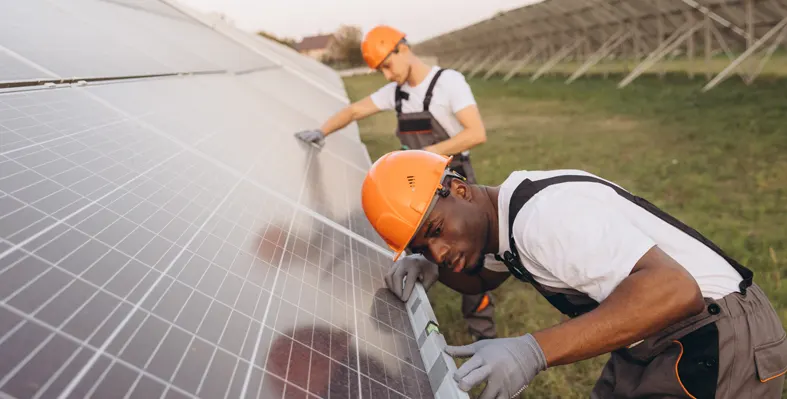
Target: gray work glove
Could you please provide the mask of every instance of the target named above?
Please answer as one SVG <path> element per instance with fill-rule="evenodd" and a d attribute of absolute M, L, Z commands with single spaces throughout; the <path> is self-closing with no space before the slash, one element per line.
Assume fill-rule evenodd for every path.
<path fill-rule="evenodd" d="M 295 135 L 297 138 L 307 143 L 312 143 L 316 145 L 320 148 L 324 147 L 325 141 L 325 135 L 321 130 L 317 129 L 308 130 L 299 132 L 298 131 Z"/>
<path fill-rule="evenodd" d="M 416 281 L 421 281 L 425 291 L 439 279 L 438 265 L 429 261 L 421 255 L 417 254 L 400 258 L 397 262 L 392 265 L 385 277 L 385 281 L 388 288 L 398 297 L 405 302 L 408 300 L 414 289 Z M 402 282 L 406 276 L 406 283 Z"/>
<path fill-rule="evenodd" d="M 487 385 L 481 394 L 479 399 L 510 399 L 520 394 L 530 383 L 537 374 L 547 368 L 545 356 L 540 346 L 530 333 L 519 337 L 482 340 L 466 346 L 446 346 L 445 352 L 454 357 L 472 357 L 455 372 L 454 379 L 458 382 L 459 388 L 466 392 L 488 379 Z"/>

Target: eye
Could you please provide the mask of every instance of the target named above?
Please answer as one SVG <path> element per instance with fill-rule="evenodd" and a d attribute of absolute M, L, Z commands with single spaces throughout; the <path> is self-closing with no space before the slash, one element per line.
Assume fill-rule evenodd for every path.
<path fill-rule="evenodd" d="M 442 223 L 438 223 L 433 229 L 431 232 L 430 237 L 438 237 L 442 232 Z"/>

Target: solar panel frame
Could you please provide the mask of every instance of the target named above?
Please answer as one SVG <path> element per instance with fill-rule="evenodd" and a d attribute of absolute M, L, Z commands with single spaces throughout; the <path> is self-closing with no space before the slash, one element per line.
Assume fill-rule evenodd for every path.
<path fill-rule="evenodd" d="M 25 62 L 27 61 L 4 47 L 0 46 L 0 83 L 16 81 L 43 80 L 55 77 L 51 74 L 44 72 L 37 68 Z"/>

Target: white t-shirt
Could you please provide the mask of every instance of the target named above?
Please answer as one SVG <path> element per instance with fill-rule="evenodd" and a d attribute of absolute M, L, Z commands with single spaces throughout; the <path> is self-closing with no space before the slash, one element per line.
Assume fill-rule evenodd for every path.
<path fill-rule="evenodd" d="M 742 278 L 728 262 L 702 243 L 619 195 L 611 188 L 597 182 L 567 182 L 549 186 L 541 191 L 526 203 L 518 213 L 514 222 L 515 242 L 523 265 L 540 284 L 556 288 L 571 288 L 586 294 L 598 302 L 603 300 L 628 276 L 638 260 L 651 248 L 656 245 L 679 263 L 695 278 L 704 296 L 718 299 L 737 290 Z M 564 174 L 597 176 L 578 170 L 555 170 L 551 171 L 520 171 L 512 173 L 501 186 L 498 204 L 500 256 L 509 249 L 508 214 L 510 198 L 517 186 L 526 178 L 533 181 Z M 499 270 L 500 265 L 490 264 L 490 269 Z"/>
<path fill-rule="evenodd" d="M 451 138 L 465 129 L 457 118 L 455 114 L 468 106 L 476 104 L 471 88 L 461 73 L 447 68 L 441 74 L 433 90 L 432 99 L 429 106 L 429 110 Z M 412 87 L 406 82 L 402 87 L 402 91 L 409 93 L 409 100 L 402 99 L 402 113 L 423 112 L 423 102 L 429 86 L 439 67 L 434 66 L 427 77 L 417 86 Z M 396 82 L 391 82 L 371 94 L 371 99 L 380 110 L 395 110 L 395 98 Z"/>

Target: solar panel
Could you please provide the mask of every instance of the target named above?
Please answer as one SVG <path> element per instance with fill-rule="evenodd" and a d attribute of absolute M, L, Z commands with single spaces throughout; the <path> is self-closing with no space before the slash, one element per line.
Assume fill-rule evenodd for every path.
<path fill-rule="evenodd" d="M 158 0 L 100 0 L 102 1 L 131 8 L 137 10 L 139 10 L 191 23 L 195 23 L 195 21 L 173 7 L 166 4 Z"/>
<path fill-rule="evenodd" d="M 214 15 L 201 14 L 181 7 L 181 11 L 217 31 L 231 38 L 251 50 L 262 53 L 274 60 L 279 64 L 303 74 L 301 78 L 311 81 L 315 81 L 343 99 L 345 99 L 343 80 L 333 69 L 318 61 L 301 55 L 292 48 L 270 40 L 259 40 L 258 35 L 236 29 L 225 21 Z M 161 0 L 165 3 L 174 4 L 173 0 Z"/>
<path fill-rule="evenodd" d="M 3 45 L 61 76 L 130 76 L 182 72 L 192 72 L 223 69 L 239 71 L 275 65 L 272 61 L 243 47 L 197 23 L 189 23 L 105 1 L 87 0 L 72 0 L 67 5 L 41 0 L 32 0 L 23 2 L 3 2 L 0 7 L 5 23 L 0 26 L 0 36 L 4 37 Z M 55 32 L 54 27 L 64 27 Z"/>
<path fill-rule="evenodd" d="M 32 80 L 51 78 L 47 74 L 40 71 L 21 60 L 13 56 L 4 49 L 0 48 L 0 85 L 5 81 Z"/>
<path fill-rule="evenodd" d="M 77 10 L 103 17 L 107 31 L 121 13 L 137 13 L 136 18 L 156 18 L 160 31 L 188 26 L 211 38 L 202 52 L 179 40 L 169 59 L 164 51 L 146 61 L 143 53 L 128 54 L 135 67 L 192 66 L 194 59 L 240 70 L 264 58 L 257 48 L 231 39 L 196 20 L 185 21 L 158 2 L 76 0 L 67 7 L 38 0 L 0 7 L 18 17 L 12 27 L 5 26 L 0 45 L 18 52 L 16 69 L 0 79 L 19 83 L 13 90 L 0 90 L 0 396 L 19 398 L 57 397 L 204 398 L 354 397 L 419 398 L 462 397 L 448 374 L 455 365 L 438 350 L 445 341 L 426 326 L 434 317 L 424 291 L 404 304 L 387 291 L 382 279 L 391 257 L 360 208 L 360 186 L 370 160 L 354 125 L 333 137 L 321 151 L 294 139 L 292 132 L 312 127 L 315 121 L 343 104 L 318 74 L 282 62 L 236 74 L 225 71 L 44 87 L 24 80 L 38 72 L 59 66 L 57 73 L 85 72 L 84 78 L 121 76 L 108 37 L 93 37 L 67 64 L 47 63 L 57 58 L 52 33 L 21 39 L 21 33 L 41 29 L 41 20 L 62 25 Z M 63 36 L 74 38 L 91 32 L 91 27 L 75 27 Z M 144 44 L 144 33 L 133 46 Z M 295 90 L 281 93 L 290 83 Z"/>

